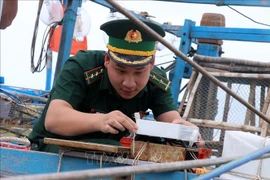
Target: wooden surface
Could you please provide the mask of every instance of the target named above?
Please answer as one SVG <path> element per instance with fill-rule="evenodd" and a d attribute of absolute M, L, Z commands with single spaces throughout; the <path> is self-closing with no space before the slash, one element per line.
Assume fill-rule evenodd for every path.
<path fill-rule="evenodd" d="M 141 160 L 153 162 L 159 162 L 157 163 L 165 162 L 169 162 L 184 161 L 186 156 L 186 149 L 182 147 L 173 146 L 169 146 L 161 144 L 149 143 L 141 154 L 138 159 Z M 147 142 L 137 141 L 135 141 L 135 151 L 134 156 L 130 155 L 130 158 L 135 158 L 136 156 Z"/>
<path fill-rule="evenodd" d="M 122 152 L 121 153 L 125 152 L 128 153 L 130 152 L 130 148 L 119 146 L 109 145 L 99 144 L 95 143 L 83 142 L 68 140 L 57 139 L 49 138 L 44 138 L 44 143 L 47 144 L 51 144 L 60 146 L 76 148 L 83 149 L 100 151 L 107 152 L 118 153 Z"/>

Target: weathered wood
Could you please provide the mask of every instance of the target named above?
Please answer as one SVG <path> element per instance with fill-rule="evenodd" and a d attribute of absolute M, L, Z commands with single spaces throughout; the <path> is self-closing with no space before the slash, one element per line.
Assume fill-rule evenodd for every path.
<path fill-rule="evenodd" d="M 262 113 L 268 114 L 267 113 L 268 110 L 266 109 L 270 107 L 270 87 L 268 87 L 268 92 L 265 100 L 264 103 L 262 110 Z M 260 119 L 259 123 L 261 128 L 262 126 L 263 128 L 261 134 L 262 138 L 263 137 L 267 136 L 268 126 L 269 123 L 265 121 L 261 118 Z M 267 116 L 270 117 L 270 115 Z"/>
<path fill-rule="evenodd" d="M 189 92 L 195 81 L 197 74 L 197 72 L 196 71 L 192 71 L 192 73 L 186 89 L 182 98 L 182 100 L 178 109 L 178 112 L 181 113 L 186 99 Z"/>
<path fill-rule="evenodd" d="M 264 120 L 262 127 L 261 135 L 262 137 L 266 137 L 267 135 L 268 130 L 269 132 L 269 124 L 265 121 Z M 266 116 L 270 117 L 270 105 L 269 103 L 268 109 L 266 115 Z"/>
<path fill-rule="evenodd" d="M 217 68 L 204 67 L 204 69 L 208 72 L 230 72 L 226 70 L 216 69 Z"/>
<path fill-rule="evenodd" d="M 263 106 L 265 101 L 265 93 L 266 89 L 265 85 L 263 85 L 261 86 L 260 95 L 260 110 L 262 111 L 263 110 Z"/>
<path fill-rule="evenodd" d="M 235 77 L 243 78 L 258 79 L 270 79 L 270 74 L 259 74 L 243 73 L 239 73 L 223 72 L 209 72 L 209 74 L 210 74 L 217 77 L 230 77 L 237 78 Z"/>
<path fill-rule="evenodd" d="M 242 65 L 261 67 L 270 67 L 270 63 L 264 62 L 255 61 L 239 59 L 234 58 L 220 57 L 212 57 L 200 55 L 196 54 L 195 56 L 194 54 L 193 60 L 199 62 L 205 62 L 218 63 L 222 62 L 223 63 L 232 63 Z"/>
<path fill-rule="evenodd" d="M 244 124 L 247 125 L 255 126 L 255 116 L 254 112 L 253 112 L 249 109 L 247 107 L 246 113 L 245 120 Z M 248 101 L 251 105 L 255 106 L 255 101 L 256 85 L 254 81 L 250 83 L 250 89 Z"/>
<path fill-rule="evenodd" d="M 125 152 L 130 152 L 130 148 L 118 146 L 108 145 L 94 143 L 84 142 L 75 141 L 58 139 L 48 138 L 44 138 L 44 143 L 46 144 L 50 144 L 67 147 L 77 148 L 82 149 L 95 150 L 99 151 L 116 153 Z"/>
<path fill-rule="evenodd" d="M 188 117 L 191 107 L 195 94 L 200 82 L 201 82 L 202 77 L 203 77 L 201 73 L 199 73 L 194 85 L 190 93 L 190 94 L 187 105 L 185 111 L 184 116 L 183 114 L 183 118 L 187 119 L 186 118 Z"/>
<path fill-rule="evenodd" d="M 135 158 L 138 154 L 138 159 L 141 160 L 153 162 L 159 162 L 157 163 L 164 162 L 169 162 L 184 161 L 186 156 L 186 149 L 182 147 L 173 146 L 169 146 L 161 144 L 149 143 L 141 141 L 135 141 L 135 150 L 134 157 L 131 153 L 130 156 L 130 158 Z M 142 149 L 145 144 L 146 146 L 142 152 L 141 155 L 139 154 Z"/>
<path fill-rule="evenodd" d="M 224 70 L 232 72 L 238 72 L 255 73 L 270 73 L 270 67 L 257 67 L 251 66 L 235 65 L 233 62 L 233 65 L 229 64 L 225 64 L 206 62 L 200 62 L 199 65 L 201 65 L 203 67 L 213 68 L 215 69 Z"/>
<path fill-rule="evenodd" d="M 228 116 L 230 108 L 230 97 L 231 97 L 227 92 L 226 95 L 224 109 L 222 122 L 227 122 L 228 120 Z M 221 130 L 220 139 L 221 142 L 225 141 L 224 140 L 225 134 L 225 130 Z M 232 87 L 232 82 L 229 80 L 227 84 L 227 86 L 230 90 Z"/>
<path fill-rule="evenodd" d="M 197 126 L 206 127 L 217 129 L 230 130 L 235 130 L 247 132 L 261 132 L 261 128 L 256 127 L 252 126 L 236 124 L 231 123 L 221 122 L 213 120 L 203 120 L 199 119 L 189 118 L 188 120 L 193 123 L 197 125 Z"/>

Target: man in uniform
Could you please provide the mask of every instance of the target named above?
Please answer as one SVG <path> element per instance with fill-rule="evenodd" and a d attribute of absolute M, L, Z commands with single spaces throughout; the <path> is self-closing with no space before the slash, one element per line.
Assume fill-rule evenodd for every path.
<path fill-rule="evenodd" d="M 162 70 L 154 66 L 155 61 L 156 41 L 144 31 L 127 19 L 106 22 L 100 28 L 108 34 L 109 40 L 107 47 L 109 51 L 80 51 L 74 56 L 69 58 L 66 62 L 50 94 L 50 97 L 41 117 L 36 123 L 29 137 L 30 141 L 36 146 L 32 148 L 41 151 L 58 152 L 58 148 L 53 145 L 45 145 L 43 141 L 45 137 L 54 138 L 102 143 L 119 145 L 119 140 L 128 133 L 136 133 L 137 126 L 133 118 L 135 112 L 144 112 L 151 109 L 157 121 L 178 123 L 191 126 L 195 125 L 182 119 L 179 114 L 176 107 L 173 102 L 170 87 L 170 82 L 166 77 L 166 73 Z M 144 22 L 164 38 L 165 32 L 159 25 L 148 22 Z"/>

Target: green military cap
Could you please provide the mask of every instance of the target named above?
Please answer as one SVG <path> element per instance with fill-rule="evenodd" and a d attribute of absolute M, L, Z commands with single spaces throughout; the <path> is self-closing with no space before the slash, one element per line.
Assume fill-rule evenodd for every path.
<path fill-rule="evenodd" d="M 109 41 L 108 42 L 107 47 L 109 51 L 108 54 L 111 59 L 116 62 L 123 65 L 130 66 L 143 66 L 148 64 L 151 62 L 156 51 L 156 40 L 141 28 L 136 25 L 128 19 L 121 19 L 117 20 L 109 21 L 101 25 L 100 29 L 106 32 L 109 37 Z M 155 31 L 161 36 L 163 37 L 165 36 L 165 32 L 162 27 L 155 23 L 150 22 L 146 21 L 142 21 L 147 25 Z"/>

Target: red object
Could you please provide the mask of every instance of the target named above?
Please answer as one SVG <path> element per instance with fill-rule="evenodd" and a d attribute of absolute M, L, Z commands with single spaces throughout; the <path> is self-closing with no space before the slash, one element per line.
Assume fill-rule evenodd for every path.
<path fill-rule="evenodd" d="M 124 137 L 120 140 L 120 144 L 125 147 L 131 147 L 131 146 L 133 139 L 133 138 Z"/>
<path fill-rule="evenodd" d="M 10 148 L 14 149 L 29 150 L 30 150 L 30 147 L 26 146 L 19 145 L 5 142 L 0 142 L 0 147 Z"/>
<path fill-rule="evenodd" d="M 199 148 L 198 153 L 198 159 L 205 159 L 209 157 L 212 153 L 211 149 L 203 148 Z"/>
<path fill-rule="evenodd" d="M 60 25 L 55 29 L 50 41 L 49 48 L 53 51 L 57 52 L 59 51 L 60 41 L 62 30 L 62 25 Z M 74 39 L 72 39 L 72 44 L 70 54 L 74 55 L 80 50 L 87 50 L 87 39 L 85 36 L 84 39 L 82 42 L 77 41 Z"/>
<path fill-rule="evenodd" d="M 62 31 L 62 25 L 59 25 L 54 31 L 54 32 L 50 40 L 49 44 L 49 48 L 53 51 L 58 52 L 59 50 L 60 42 Z M 72 44 L 70 53 L 71 55 L 75 55 L 79 50 L 86 50 L 88 49 L 87 42 L 87 37 L 84 37 L 83 41 L 81 42 L 77 41 L 73 38 L 72 40 Z M 66 6 L 62 5 L 63 6 L 63 10 L 65 11 L 65 7 Z"/>

